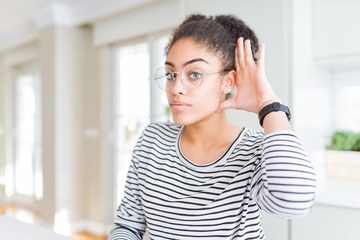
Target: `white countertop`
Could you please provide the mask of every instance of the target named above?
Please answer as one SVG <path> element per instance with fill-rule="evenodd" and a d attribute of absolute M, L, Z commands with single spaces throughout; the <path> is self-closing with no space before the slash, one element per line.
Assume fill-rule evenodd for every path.
<path fill-rule="evenodd" d="M 15 219 L 15 218 L 5 215 L 0 215 L 0 227 L 1 239 L 12 240 L 26 239 L 29 240 L 74 240 L 68 237 L 62 236 L 53 232 L 52 231 L 37 225 L 33 224 L 25 223 Z"/>

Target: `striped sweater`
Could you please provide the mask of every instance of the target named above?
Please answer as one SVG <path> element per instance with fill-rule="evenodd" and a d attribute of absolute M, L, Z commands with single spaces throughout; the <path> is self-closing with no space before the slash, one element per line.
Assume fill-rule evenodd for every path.
<path fill-rule="evenodd" d="M 151 239 L 253 239 L 265 239 L 264 233 L 261 226 L 261 210 L 282 218 L 292 218 L 306 214 L 312 206 L 315 187 L 315 174 L 311 163 L 308 159 L 297 136 L 292 131 L 278 131 L 267 135 L 245 128 L 224 154 L 218 160 L 206 165 L 197 165 L 188 160 L 182 153 L 180 147 L 180 139 L 184 127 L 171 123 L 150 124 L 139 139 L 134 149 L 132 162 L 128 173 L 124 197 L 119 207 L 114 225 L 109 237 L 110 240 L 121 239 L 141 239 L 147 226 Z"/>

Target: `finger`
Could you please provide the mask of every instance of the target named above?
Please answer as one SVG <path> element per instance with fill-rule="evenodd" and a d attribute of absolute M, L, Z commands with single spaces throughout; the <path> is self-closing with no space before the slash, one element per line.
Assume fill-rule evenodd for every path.
<path fill-rule="evenodd" d="M 249 39 L 248 38 L 245 42 L 245 57 L 246 65 L 250 66 L 254 66 L 255 64 L 253 57 L 252 51 L 251 48 L 251 43 Z"/>
<path fill-rule="evenodd" d="M 245 67 L 244 52 L 244 44 L 243 39 L 241 36 L 238 40 L 238 55 L 239 65 L 241 69 L 244 65 Z"/>
<path fill-rule="evenodd" d="M 238 52 L 238 47 L 236 47 L 235 52 L 235 69 L 237 73 L 240 73 L 240 66 Z"/>
<path fill-rule="evenodd" d="M 258 57 L 257 64 L 259 67 L 264 68 L 265 66 L 265 44 L 261 44 L 259 47 Z"/>
<path fill-rule="evenodd" d="M 218 109 L 215 111 L 218 112 L 224 109 L 231 108 L 236 108 L 236 103 L 235 101 L 231 99 L 232 100 L 226 100 L 220 103 Z"/>

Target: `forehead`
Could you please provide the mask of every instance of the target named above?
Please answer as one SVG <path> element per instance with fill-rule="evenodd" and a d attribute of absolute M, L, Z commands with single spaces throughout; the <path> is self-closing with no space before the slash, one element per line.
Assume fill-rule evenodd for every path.
<path fill-rule="evenodd" d="M 185 63 L 194 59 L 201 58 L 207 61 L 210 66 L 216 67 L 220 64 L 220 60 L 217 55 L 212 52 L 204 45 L 196 43 L 190 38 L 184 38 L 186 39 L 181 39 L 174 43 L 168 52 L 166 61 L 172 63 L 176 67 L 182 67 Z"/>

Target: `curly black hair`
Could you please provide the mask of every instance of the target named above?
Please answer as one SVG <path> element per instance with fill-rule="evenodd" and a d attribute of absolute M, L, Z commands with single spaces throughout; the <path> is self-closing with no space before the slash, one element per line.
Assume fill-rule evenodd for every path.
<path fill-rule="evenodd" d="M 216 54 L 220 54 L 220 58 L 223 65 L 224 73 L 235 69 L 235 49 L 237 45 L 237 41 L 239 37 L 243 37 L 245 41 L 247 39 L 251 40 L 252 52 L 255 60 L 255 55 L 258 50 L 258 39 L 253 31 L 240 19 L 232 15 L 205 16 L 200 14 L 190 14 L 184 21 L 174 32 L 166 48 L 167 53 L 178 40 L 186 38 L 190 38 L 198 44 L 203 45 Z"/>

